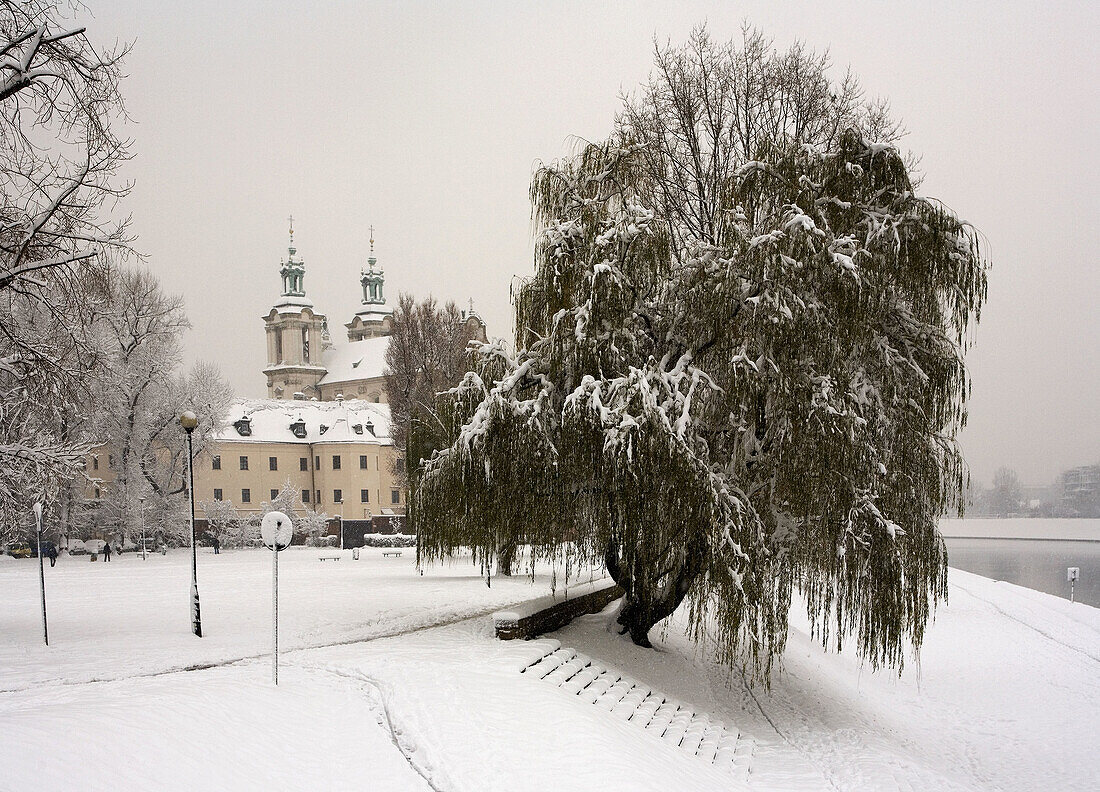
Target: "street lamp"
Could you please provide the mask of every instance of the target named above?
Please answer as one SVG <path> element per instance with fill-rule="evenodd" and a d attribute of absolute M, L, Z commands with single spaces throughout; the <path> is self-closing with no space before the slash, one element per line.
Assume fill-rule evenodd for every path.
<path fill-rule="evenodd" d="M 140 495 L 139 500 L 141 515 L 141 530 L 142 558 L 144 562 L 146 559 L 146 550 L 145 527 L 144 505 L 145 497 Z"/>
<path fill-rule="evenodd" d="M 198 637 L 202 637 L 199 597 L 197 585 L 197 563 L 194 518 L 195 509 L 194 504 L 194 497 L 192 433 L 198 423 L 195 413 L 189 410 L 182 413 L 179 418 L 179 423 L 186 433 L 188 450 L 187 458 L 188 478 L 188 485 L 190 504 L 191 568 L 190 608 L 193 634 Z"/>

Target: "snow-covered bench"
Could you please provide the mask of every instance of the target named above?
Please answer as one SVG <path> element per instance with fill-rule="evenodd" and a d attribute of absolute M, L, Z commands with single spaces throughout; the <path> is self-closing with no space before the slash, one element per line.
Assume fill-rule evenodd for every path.
<path fill-rule="evenodd" d="M 324 556 L 319 556 L 319 560 L 322 561 L 331 560 L 335 560 L 339 561 L 342 557 L 339 555 L 326 555 Z"/>
<path fill-rule="evenodd" d="M 591 582 L 570 586 L 566 592 L 560 592 L 526 602 L 505 611 L 500 611 L 493 614 L 496 636 L 502 640 L 534 637 L 560 628 L 579 616 L 600 611 L 609 603 L 623 596 L 624 591 L 609 578 L 603 578 Z"/>
<path fill-rule="evenodd" d="M 387 551 L 383 551 L 382 555 L 385 557 L 390 556 L 400 557 L 403 553 L 399 550 L 391 550 Z"/>

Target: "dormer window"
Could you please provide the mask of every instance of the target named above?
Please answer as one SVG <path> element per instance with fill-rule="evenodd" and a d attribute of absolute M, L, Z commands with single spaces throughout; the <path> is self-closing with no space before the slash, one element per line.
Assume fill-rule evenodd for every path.
<path fill-rule="evenodd" d="M 250 420 L 246 415 L 234 423 L 234 427 L 239 435 L 243 437 L 251 436 Z"/>
<path fill-rule="evenodd" d="M 319 430 L 322 435 L 326 433 L 329 427 L 328 426 L 324 424 L 320 424 Z"/>
<path fill-rule="evenodd" d="M 365 426 L 366 430 L 373 436 L 375 434 L 374 430 L 374 426 L 371 422 L 367 422 Z"/>
<path fill-rule="evenodd" d="M 307 432 L 305 422 L 300 418 L 289 426 L 290 429 L 296 438 L 305 439 Z"/>
<path fill-rule="evenodd" d="M 361 435 L 363 434 L 363 430 L 364 428 L 362 424 L 353 424 L 353 430 L 356 434 Z"/>

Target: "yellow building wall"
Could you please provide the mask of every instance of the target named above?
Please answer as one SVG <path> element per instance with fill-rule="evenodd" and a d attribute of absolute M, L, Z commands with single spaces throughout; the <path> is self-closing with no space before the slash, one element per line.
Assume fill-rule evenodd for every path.
<path fill-rule="evenodd" d="M 394 480 L 392 465 L 397 453 L 392 445 L 360 443 L 323 443 L 221 442 L 208 444 L 194 462 L 196 517 L 206 517 L 201 503 L 215 500 L 215 489 L 222 489 L 222 499 L 230 502 L 241 516 L 260 513 L 263 502 L 272 500 L 272 489 L 277 493 L 288 479 L 298 496 L 297 508 L 301 508 L 302 491 L 309 491 L 308 508 L 346 519 L 361 519 L 379 515 L 384 507 L 398 514 L 405 514 L 406 494 Z M 220 469 L 214 469 L 214 456 L 220 457 Z M 249 502 L 244 502 L 241 492 L 249 490 Z M 242 469 L 241 457 L 247 458 L 247 470 Z M 366 489 L 369 501 L 363 502 L 361 492 Z M 393 503 L 393 490 L 397 490 L 398 503 Z M 336 501 L 335 490 L 340 490 L 341 502 Z M 361 467 L 360 456 L 365 457 L 366 468 Z M 338 469 L 332 459 L 338 456 L 340 460 Z M 302 470 L 302 459 L 306 459 L 306 470 Z"/>

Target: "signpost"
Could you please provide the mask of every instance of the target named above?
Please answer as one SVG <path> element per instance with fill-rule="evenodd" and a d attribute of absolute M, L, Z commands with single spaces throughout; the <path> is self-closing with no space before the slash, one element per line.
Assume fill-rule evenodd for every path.
<path fill-rule="evenodd" d="M 1074 596 L 1075 582 L 1080 578 L 1080 569 L 1077 567 L 1067 567 L 1067 581 L 1070 582 L 1071 588 L 1071 602 L 1074 602 Z"/>
<path fill-rule="evenodd" d="M 278 686 L 278 553 L 290 544 L 293 533 L 293 524 L 289 517 L 282 512 L 274 511 L 265 515 L 261 522 L 261 538 L 264 544 L 273 550 L 272 567 L 273 660 L 272 671 L 274 684 Z"/>
<path fill-rule="evenodd" d="M 45 590 L 44 585 L 44 570 L 42 546 L 42 503 L 36 502 L 33 507 L 36 520 L 37 548 L 40 576 L 41 604 L 44 638 L 45 644 L 49 646 Z"/>

